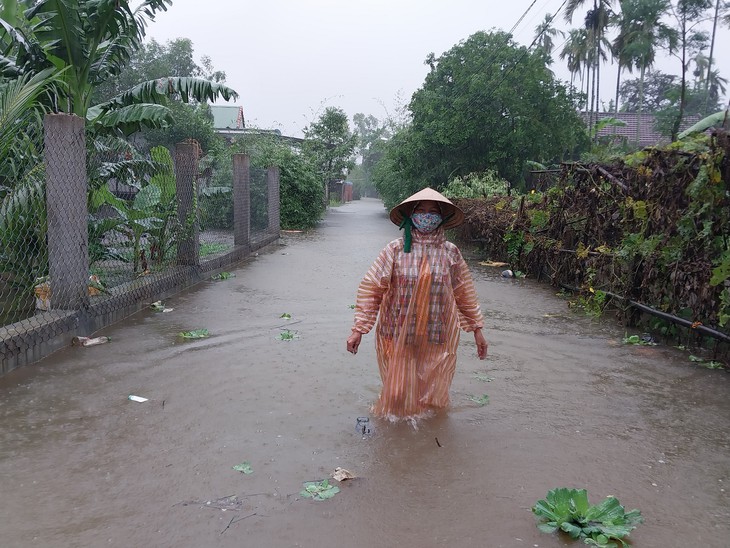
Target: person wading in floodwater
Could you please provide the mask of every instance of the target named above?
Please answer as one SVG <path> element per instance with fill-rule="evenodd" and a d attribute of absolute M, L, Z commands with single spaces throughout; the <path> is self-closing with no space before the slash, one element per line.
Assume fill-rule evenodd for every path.
<path fill-rule="evenodd" d="M 488 344 L 482 333 L 483 319 L 470 271 L 458 248 L 446 239 L 444 230 L 463 223 L 464 213 L 445 197 L 433 189 L 425 188 L 405 200 L 390 212 L 391 221 L 404 230 L 404 236 L 389 243 L 381 252 L 358 286 L 353 333 L 347 338 L 347 350 L 356 355 L 363 334 L 372 330 L 379 313 L 379 320 L 376 332 L 376 353 L 383 386 L 379 398 L 371 409 L 375 415 L 393 420 L 421 418 L 449 406 L 449 390 L 456 367 L 456 355 L 461 329 L 473 333 L 479 359 L 486 359 Z"/>

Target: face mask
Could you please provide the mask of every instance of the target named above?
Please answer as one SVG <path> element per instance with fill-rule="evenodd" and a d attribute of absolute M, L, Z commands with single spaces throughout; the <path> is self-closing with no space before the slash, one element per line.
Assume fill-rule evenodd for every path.
<path fill-rule="evenodd" d="M 414 227 L 421 232 L 426 233 L 432 232 L 438 228 L 442 222 L 442 216 L 437 213 L 415 213 L 410 216 Z"/>

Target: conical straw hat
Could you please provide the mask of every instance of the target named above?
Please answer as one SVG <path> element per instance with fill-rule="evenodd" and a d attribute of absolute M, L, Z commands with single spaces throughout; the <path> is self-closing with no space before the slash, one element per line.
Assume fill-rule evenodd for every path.
<path fill-rule="evenodd" d="M 410 216 L 417 203 L 423 201 L 433 201 L 439 203 L 443 217 L 447 220 L 442 226 L 445 228 L 453 228 L 463 223 L 464 217 L 463 211 L 455 205 L 442 194 L 431 188 L 427 187 L 407 198 L 391 210 L 390 215 L 390 220 L 399 227 L 405 216 Z"/>

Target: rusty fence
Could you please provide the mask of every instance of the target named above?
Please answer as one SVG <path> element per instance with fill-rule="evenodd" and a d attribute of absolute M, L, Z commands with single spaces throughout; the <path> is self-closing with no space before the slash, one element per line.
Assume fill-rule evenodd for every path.
<path fill-rule="evenodd" d="M 254 251 L 276 241 L 279 236 L 279 169 L 274 167 L 265 170 L 251 169 L 248 155 L 234 154 L 229 176 L 211 186 L 202 173 L 200 149 L 194 141 L 179 143 L 172 152 L 159 146 L 144 156 L 124 141 L 88 136 L 82 119 L 71 115 L 48 115 L 42 120 L 29 120 L 18 133 L 14 161 L 0 168 L 0 365 L 0 374 L 37 360 L 69 344 L 74 336 L 89 334 L 246 258 Z"/>

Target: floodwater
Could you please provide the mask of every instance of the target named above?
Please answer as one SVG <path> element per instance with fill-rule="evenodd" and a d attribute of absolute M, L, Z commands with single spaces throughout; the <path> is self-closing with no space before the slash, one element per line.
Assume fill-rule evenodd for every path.
<path fill-rule="evenodd" d="M 608 321 L 598 322 L 571 311 L 550 286 L 505 278 L 469 257 L 486 319 L 489 358 L 479 362 L 471 336 L 463 335 L 449 412 L 417 425 L 373 422 L 373 435 L 364 438 L 354 428 L 380 390 L 372 335 L 366 336 L 356 357 L 345 352 L 357 283 L 381 248 L 398 234 L 378 201 L 366 200 L 331 209 L 316 232 L 285 235 L 280 243 L 235 270 L 235 279 L 203 283 L 166 301 L 173 313 L 142 312 L 98 333 L 112 337 L 111 344 L 64 350 L 35 365 L 16 370 L 0 380 L 0 544 L 4 547 L 158 546 L 163 547 L 554 547 L 576 545 L 563 537 L 538 532 L 530 507 L 553 487 L 585 487 L 593 504 L 613 494 L 629 509 L 639 508 L 647 521 L 631 534 L 634 547 L 730 547 L 730 375 L 688 362 L 687 354 L 673 348 L 622 346 L 623 329 Z M 304 481 L 325 479 L 338 465 L 356 474 L 332 500 L 314 501 L 298 497 Z M 176 338 L 178 331 L 209 328 L 210 338 L 186 343 Z M 254 473 L 246 476 L 231 467 L 248 460 Z M 276 339 L 285 328 L 297 335 L 291 342 Z M 481 407 L 469 398 L 487 394 L 490 402 Z M 142 404 L 127 400 L 129 394 L 150 398 Z"/>

